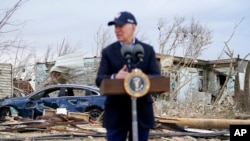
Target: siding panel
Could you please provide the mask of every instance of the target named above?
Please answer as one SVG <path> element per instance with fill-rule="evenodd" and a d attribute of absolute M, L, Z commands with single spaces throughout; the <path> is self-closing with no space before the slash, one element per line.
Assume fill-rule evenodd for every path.
<path fill-rule="evenodd" d="M 7 96 L 11 96 L 12 94 L 12 90 L 13 92 L 12 87 L 13 86 L 12 79 L 12 65 L 10 64 L 6 64 L 0 63 L 0 99 L 5 97 Z"/>

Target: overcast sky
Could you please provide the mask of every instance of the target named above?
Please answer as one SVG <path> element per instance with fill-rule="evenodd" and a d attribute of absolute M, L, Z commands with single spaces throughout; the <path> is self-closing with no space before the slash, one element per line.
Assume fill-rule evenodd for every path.
<path fill-rule="evenodd" d="M 234 50 L 235 58 L 239 53 L 241 58 L 247 55 L 250 51 L 249 40 L 250 42 L 250 4 L 249 0 L 136 0 L 54 0 L 29 0 L 21 6 L 15 14 L 9 21 L 14 21 L 25 22 L 21 35 L 22 39 L 29 43 L 29 45 L 37 48 L 37 50 L 44 51 L 48 46 L 56 48 L 58 43 L 62 42 L 65 38 L 71 46 L 79 48 L 79 51 L 86 52 L 89 57 L 94 56 L 96 47 L 94 37 L 99 27 L 103 27 L 105 29 L 110 29 L 113 35 L 113 26 L 109 27 L 107 26 L 107 22 L 113 19 L 116 14 L 121 11 L 129 11 L 134 14 L 138 22 L 138 30 L 144 33 L 147 38 L 149 38 L 150 42 L 155 48 L 156 52 L 158 51 L 158 45 L 157 41 L 158 35 L 157 24 L 159 19 L 163 18 L 170 22 L 173 21 L 174 17 L 184 17 L 188 20 L 193 18 L 203 25 L 207 27 L 212 31 L 213 41 L 203 53 L 200 58 L 206 60 L 217 59 L 224 46 L 224 42 L 230 38 L 236 24 L 240 22 L 243 17 L 244 19 L 237 29 L 232 39 L 229 43 L 229 47 Z M 18 0 L 1 0 L 0 8 L 1 12 L 5 9 L 12 7 Z M 5 37 L 11 37 L 10 35 Z"/>

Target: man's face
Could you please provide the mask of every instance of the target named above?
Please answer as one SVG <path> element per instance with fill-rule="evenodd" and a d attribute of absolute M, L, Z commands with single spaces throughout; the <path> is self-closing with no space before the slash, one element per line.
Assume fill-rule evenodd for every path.
<path fill-rule="evenodd" d="M 132 40 L 133 40 L 133 36 L 135 29 L 136 26 L 133 24 L 126 23 L 128 24 L 120 25 L 115 25 L 115 33 L 118 41 L 122 42 L 126 44 L 131 44 Z"/>

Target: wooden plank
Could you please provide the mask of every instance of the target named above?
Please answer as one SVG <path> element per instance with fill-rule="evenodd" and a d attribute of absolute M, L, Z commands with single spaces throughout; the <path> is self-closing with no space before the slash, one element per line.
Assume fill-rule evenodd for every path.
<path fill-rule="evenodd" d="M 168 123 L 172 123 L 176 124 L 180 126 L 186 126 L 190 128 L 207 129 L 229 129 L 230 125 L 234 124 L 239 125 L 248 125 L 250 124 L 250 120 L 231 119 L 214 119 L 196 118 L 184 118 L 166 117 L 167 118 L 159 117 L 155 117 L 155 118 L 157 122 Z"/>

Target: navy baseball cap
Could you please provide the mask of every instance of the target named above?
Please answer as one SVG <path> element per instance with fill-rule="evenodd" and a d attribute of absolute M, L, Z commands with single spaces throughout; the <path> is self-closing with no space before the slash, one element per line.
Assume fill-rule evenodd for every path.
<path fill-rule="evenodd" d="M 137 25 L 137 22 L 133 14 L 129 12 L 125 11 L 118 13 L 115 17 L 113 21 L 108 22 L 108 26 L 115 25 L 115 24 L 119 25 L 123 25 L 127 23 L 129 23 Z"/>

